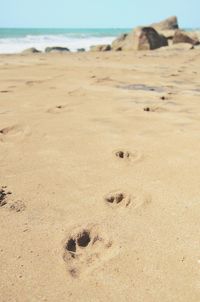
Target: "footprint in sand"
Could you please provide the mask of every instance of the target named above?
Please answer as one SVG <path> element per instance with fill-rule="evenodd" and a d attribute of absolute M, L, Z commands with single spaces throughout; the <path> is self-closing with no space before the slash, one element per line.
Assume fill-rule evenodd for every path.
<path fill-rule="evenodd" d="M 10 194 L 12 194 L 13 193 L 7 190 L 7 186 L 4 186 L 0 187 L 0 208 L 5 206 L 8 210 L 9 207 L 10 211 L 18 212 L 16 213 L 24 211 L 26 208 L 26 206 L 24 202 L 20 200 L 14 201 L 14 202 L 8 198 Z"/>
<path fill-rule="evenodd" d="M 11 90 L 1 90 L 0 93 L 7 93 L 11 92 Z"/>
<path fill-rule="evenodd" d="M 130 205 L 131 201 L 131 197 L 130 195 L 120 191 L 114 191 L 116 192 L 111 192 L 104 197 L 105 202 L 108 204 L 112 206 L 119 206 L 128 207 Z"/>
<path fill-rule="evenodd" d="M 136 195 L 133 195 L 135 196 L 129 194 L 122 191 L 115 191 L 111 192 L 104 196 L 104 202 L 110 207 L 114 209 L 121 208 L 125 208 L 131 206 L 132 209 L 146 208 L 148 206 L 152 203 L 152 198 L 150 194 L 145 193 L 145 194 L 136 190 L 135 189 Z"/>
<path fill-rule="evenodd" d="M 86 94 L 86 90 L 85 90 L 81 87 L 73 90 L 69 91 L 68 90 L 68 95 L 71 96 L 85 96 Z"/>
<path fill-rule="evenodd" d="M 160 100 L 168 100 L 168 97 L 163 95 L 163 96 L 160 97 Z"/>
<path fill-rule="evenodd" d="M 23 201 L 19 200 L 17 201 L 16 201 L 10 205 L 10 210 L 19 213 L 17 212 L 21 212 L 25 210 L 26 208 L 25 203 Z"/>
<path fill-rule="evenodd" d="M 24 127 L 20 125 L 12 125 L 14 126 L 10 126 L 0 129 L 0 141 L 3 142 L 18 139 L 22 140 L 25 137 L 29 135 L 30 135 L 30 131 L 29 127 Z"/>
<path fill-rule="evenodd" d="M 25 84 L 29 86 L 33 86 L 35 84 L 41 84 L 45 81 L 39 80 L 29 80 L 31 81 L 26 81 Z"/>
<path fill-rule="evenodd" d="M 56 114 L 61 113 L 66 111 L 66 105 L 58 105 L 52 108 L 50 108 L 46 111 L 49 113 L 51 113 Z"/>
<path fill-rule="evenodd" d="M 147 112 L 163 112 L 167 111 L 167 110 L 160 106 L 146 106 L 148 107 L 144 107 L 143 110 Z"/>
<path fill-rule="evenodd" d="M 126 159 L 130 157 L 130 153 L 127 151 L 120 151 L 122 150 L 118 151 L 115 153 L 116 157 L 123 159 L 125 159 L 126 157 Z"/>
<path fill-rule="evenodd" d="M 109 256 L 108 250 L 112 247 L 112 241 L 109 240 L 106 234 L 102 234 L 102 230 L 100 230 L 99 226 L 95 225 L 89 225 L 86 227 L 77 229 L 69 235 L 67 239 L 64 243 L 64 251 L 63 258 L 67 265 L 67 269 L 71 276 L 77 278 L 81 273 L 85 273 L 91 270 L 100 265 L 101 265 L 102 261 L 106 260 Z"/>
<path fill-rule="evenodd" d="M 120 149 L 122 150 L 118 149 L 120 150 L 114 150 L 113 153 L 115 157 L 119 160 L 130 161 L 134 161 L 134 162 L 139 160 L 141 159 L 141 155 L 140 152 L 136 151 L 136 150 L 131 152 L 126 150 Z"/>

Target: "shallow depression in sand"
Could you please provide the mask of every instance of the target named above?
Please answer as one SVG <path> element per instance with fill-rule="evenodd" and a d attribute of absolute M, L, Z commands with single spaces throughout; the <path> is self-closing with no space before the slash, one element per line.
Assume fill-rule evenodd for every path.
<path fill-rule="evenodd" d="M 63 258 L 67 265 L 68 271 L 72 277 L 78 277 L 82 273 L 90 269 L 90 270 L 100 264 L 105 254 L 107 249 L 108 249 L 112 246 L 112 242 L 108 238 L 101 234 L 101 233 L 96 226 L 89 226 L 88 228 L 84 228 L 80 230 L 75 231 L 71 236 L 69 236 L 64 246 L 64 251 Z"/>

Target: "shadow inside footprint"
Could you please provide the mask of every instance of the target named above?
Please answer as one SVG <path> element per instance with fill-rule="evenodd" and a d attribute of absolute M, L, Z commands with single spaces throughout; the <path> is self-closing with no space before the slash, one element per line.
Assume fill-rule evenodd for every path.
<path fill-rule="evenodd" d="M 0 130 L 0 134 L 6 135 L 11 132 L 15 131 L 16 126 L 10 126 L 12 127 L 7 127 Z"/>
<path fill-rule="evenodd" d="M 127 151 L 120 151 L 122 150 L 118 151 L 115 153 L 116 157 L 124 159 L 125 158 L 129 158 L 130 157 L 130 153 Z"/>
<path fill-rule="evenodd" d="M 88 231 L 84 231 L 77 239 L 77 244 L 81 247 L 86 247 L 89 243 L 91 241 L 89 232 Z"/>
<path fill-rule="evenodd" d="M 66 245 L 66 250 L 68 250 L 71 254 L 71 252 L 74 253 L 76 252 L 76 241 L 77 240 L 70 238 Z"/>
<path fill-rule="evenodd" d="M 84 231 L 80 233 L 74 238 L 70 238 L 67 243 L 66 246 L 66 250 L 70 253 L 72 257 L 75 257 L 75 254 L 77 250 L 77 246 L 78 247 L 82 248 L 87 247 L 91 240 L 89 231 L 88 230 L 84 230 Z"/>
<path fill-rule="evenodd" d="M 121 161 L 121 160 L 125 162 L 135 162 L 141 159 L 142 157 L 141 153 L 137 150 L 132 150 L 134 151 L 130 152 L 126 150 L 121 149 L 120 151 L 120 149 L 118 150 L 113 151 L 113 155 L 119 160 Z"/>
<path fill-rule="evenodd" d="M 118 204 L 119 203 L 124 199 L 124 197 L 123 193 L 118 193 L 114 195 L 110 195 L 112 196 L 106 198 L 106 201 L 110 203 L 114 203 L 114 202 Z"/>
<path fill-rule="evenodd" d="M 122 192 L 112 192 L 108 194 L 104 198 L 106 202 L 114 205 L 117 205 L 121 203 L 126 207 L 130 204 L 131 200 L 130 196 Z"/>
<path fill-rule="evenodd" d="M 7 195 L 12 194 L 10 191 L 6 191 L 6 186 L 4 186 L 0 188 L 0 207 L 2 207 L 7 204 Z"/>

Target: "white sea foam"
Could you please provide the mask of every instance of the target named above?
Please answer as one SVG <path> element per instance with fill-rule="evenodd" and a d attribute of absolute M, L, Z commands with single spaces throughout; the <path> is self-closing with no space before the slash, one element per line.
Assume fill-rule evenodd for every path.
<path fill-rule="evenodd" d="M 7 38 L 0 38 L 0 53 L 19 53 L 28 48 L 33 47 L 37 48 L 39 50 L 44 51 L 45 48 L 49 46 L 57 46 L 66 47 L 73 51 L 77 51 L 78 48 L 84 48 L 89 51 L 90 46 L 100 44 L 110 44 L 116 37 L 97 37 L 87 36 L 83 34 L 78 37 L 73 37 L 61 35 L 28 35 L 24 37 L 12 38 L 11 37 Z"/>

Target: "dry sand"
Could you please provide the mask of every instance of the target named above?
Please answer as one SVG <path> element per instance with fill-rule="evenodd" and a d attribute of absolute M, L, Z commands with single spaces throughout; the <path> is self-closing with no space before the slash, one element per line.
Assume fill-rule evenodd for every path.
<path fill-rule="evenodd" d="M 200 105 L 200 49 L 188 50 L 161 50 L 133 53 L 100 53 L 17 55 L 0 55 L 0 163 L 1 167 L 0 186 L 6 186 L 4 193 L 11 191 L 3 200 L 7 203 L 0 207 L 0 302 L 80 301 L 189 302 L 200 301 Z"/>

